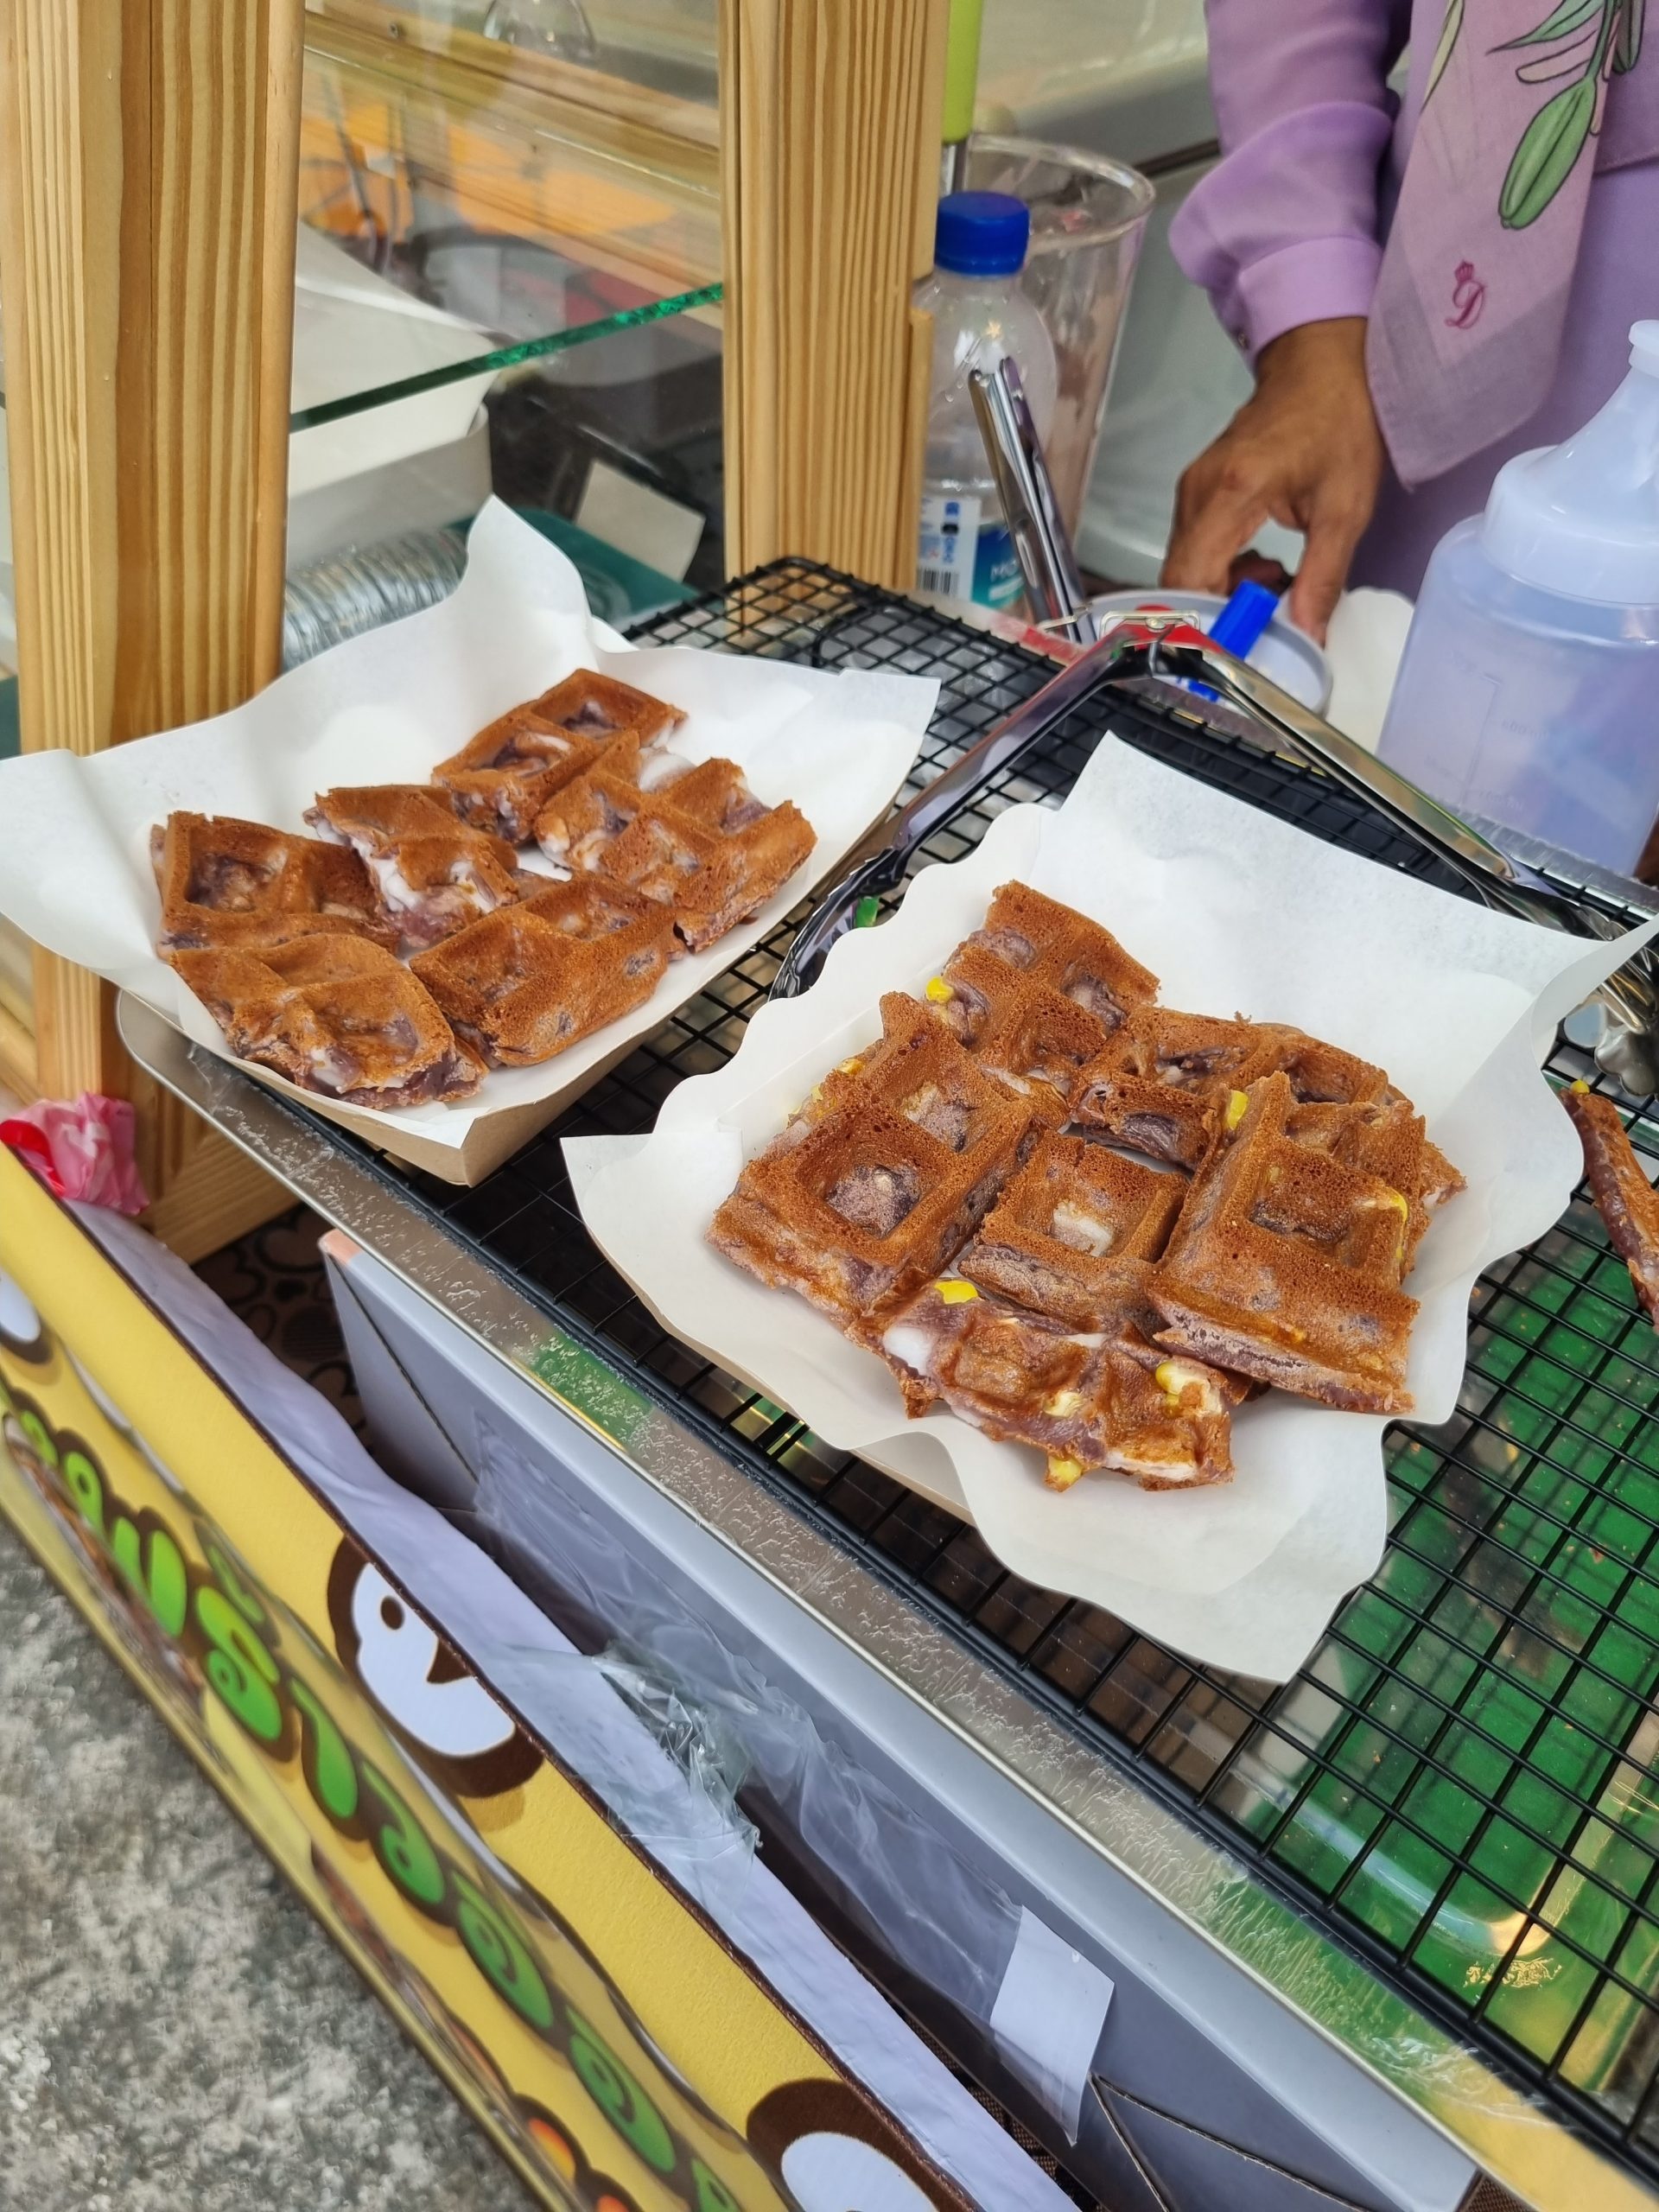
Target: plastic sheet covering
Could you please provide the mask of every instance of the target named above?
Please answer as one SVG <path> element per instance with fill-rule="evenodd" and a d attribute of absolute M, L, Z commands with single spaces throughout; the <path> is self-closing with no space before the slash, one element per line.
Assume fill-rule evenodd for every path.
<path fill-rule="evenodd" d="M 728 1787 L 717 1797 L 692 1789 L 688 1770 L 665 1756 L 652 1729 L 636 1723 L 607 1670 L 618 1663 L 584 1658 L 537 1605 L 440 1514 L 397 1485 L 369 1457 L 332 1405 L 288 1370 L 190 1270 L 136 1225 L 99 1209 L 76 1207 L 76 1217 L 372 1554 L 451 1638 L 487 1687 L 499 1691 L 704 1909 L 735 1948 L 985 2212 L 1067 2212 L 1063 2193 L 954 2078 L 753 1853 L 753 1831 L 737 1826 Z"/>
<path fill-rule="evenodd" d="M 567 1491 L 551 1493 L 514 1443 L 481 1414 L 476 1419 L 479 1519 L 592 1624 L 625 1639 L 635 1679 L 654 1673 L 658 1699 L 702 1716 L 747 1765 L 746 1794 L 810 1860 L 816 1880 L 878 1951 L 954 2008 L 990 2040 L 992 2015 L 1020 1929 L 1020 1906 L 1001 1887 L 973 1868 L 885 1783 L 825 1737 L 806 1709 L 675 1599 L 645 1554 L 620 1542 Z"/>

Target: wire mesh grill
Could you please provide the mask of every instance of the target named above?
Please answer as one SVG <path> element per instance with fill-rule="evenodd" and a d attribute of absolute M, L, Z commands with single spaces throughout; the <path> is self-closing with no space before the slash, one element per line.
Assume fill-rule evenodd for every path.
<path fill-rule="evenodd" d="M 524 1293 L 1002 1667 L 1084 1736 L 1183 1804 L 1324 1923 L 1633 2165 L 1659 2177 L 1659 1796 L 1649 1771 L 1659 1741 L 1659 1343 L 1582 1192 L 1548 1236 L 1481 1281 L 1473 1304 L 1466 1381 L 1457 1414 L 1438 1428 L 1395 1426 L 1386 1440 L 1391 1536 L 1378 1575 L 1349 1599 L 1299 1677 L 1280 1688 L 1187 1664 L 1102 1611 L 1023 1583 L 1000 1567 L 972 1529 L 845 1453 L 664 1334 L 585 1237 L 558 1147 L 565 1135 L 647 1129 L 673 1085 L 729 1058 L 791 940 L 798 912 L 652 1034 L 556 1124 L 475 1191 L 400 1177 L 419 1201 L 516 1278 Z M 653 642 L 708 645 L 835 667 L 877 667 L 939 676 L 945 688 L 917 775 L 925 781 L 1052 671 L 1039 657 L 823 569 L 786 562 L 647 626 Z M 1311 832 L 1436 880 L 1438 866 L 1328 780 L 1245 743 L 1196 731 L 1163 705 L 1080 708 L 1034 762 L 994 784 L 921 858 L 957 857 L 1007 804 L 1063 796 L 1105 728 Z M 582 1356 L 553 1379 L 579 1401 L 602 1381 Z M 1560 1081 L 1594 1071 L 1563 1040 L 1550 1069 Z M 1659 1155 L 1659 1129 L 1637 1114 L 1637 1144 Z"/>

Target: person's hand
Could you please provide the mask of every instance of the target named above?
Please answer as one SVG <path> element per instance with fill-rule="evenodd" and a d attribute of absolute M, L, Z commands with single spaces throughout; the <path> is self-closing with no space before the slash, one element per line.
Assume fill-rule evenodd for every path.
<path fill-rule="evenodd" d="M 1270 342 L 1257 359 L 1257 390 L 1217 439 L 1190 465 L 1179 483 L 1173 532 L 1160 580 L 1165 587 L 1225 594 L 1232 584 L 1236 558 L 1268 519 L 1306 533 L 1302 563 L 1289 592 L 1290 619 L 1322 642 L 1357 546 L 1370 518 L 1385 465 L 1385 451 L 1369 392 L 1364 364 L 1365 319 L 1351 316 L 1299 326 Z"/>

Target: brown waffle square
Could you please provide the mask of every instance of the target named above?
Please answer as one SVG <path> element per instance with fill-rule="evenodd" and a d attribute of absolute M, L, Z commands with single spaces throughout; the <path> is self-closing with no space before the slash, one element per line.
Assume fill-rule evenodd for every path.
<path fill-rule="evenodd" d="M 434 771 L 434 779 L 452 792 L 461 816 L 470 825 L 522 844 L 531 837 L 537 815 L 557 790 L 601 761 L 617 738 L 628 737 L 638 746 L 653 744 L 684 718 L 682 710 L 611 678 L 584 670 L 497 719 Z"/>
<path fill-rule="evenodd" d="M 1193 1168 L 1202 1160 L 1230 1096 L 1274 1066 L 1287 1039 L 1300 1033 L 1247 1021 L 1201 1016 L 1145 1005 L 1134 1010 L 1079 1077 L 1071 1096 L 1073 1116 L 1079 1123 L 1104 1129 L 1118 1141 L 1154 1158 Z"/>
<path fill-rule="evenodd" d="M 151 849 L 163 914 L 159 944 L 162 951 L 245 944 L 308 934 L 360 934 L 389 943 L 391 933 L 381 918 L 368 875 L 358 855 L 332 842 L 292 836 L 255 823 L 178 810 L 152 833 Z"/>
<path fill-rule="evenodd" d="M 604 739 L 626 731 L 636 735 L 643 746 L 656 745 L 686 719 L 683 710 L 620 680 L 589 671 L 579 671 L 530 702 L 543 719 L 589 738 Z"/>
<path fill-rule="evenodd" d="M 1030 1128 L 1029 1112 L 984 1073 L 918 1002 L 890 994 L 881 1002 L 884 1033 L 880 1044 L 832 1076 L 773 1143 L 747 1163 L 733 1193 L 717 1211 L 709 1235 L 715 1247 L 766 1282 L 795 1290 L 848 1325 L 878 1314 L 939 1271 L 976 1227 L 1020 1158 Z"/>
<path fill-rule="evenodd" d="M 552 860 L 577 872 L 596 871 L 672 908 L 676 931 L 689 950 L 700 950 L 760 909 L 810 855 L 816 840 L 810 826 L 791 801 L 769 809 L 751 792 L 735 763 L 714 759 L 648 791 L 616 771 L 608 760 L 554 796 L 536 821 L 537 841 Z"/>
<path fill-rule="evenodd" d="M 1158 989 L 1158 978 L 1132 957 L 1109 932 L 1060 903 L 1017 881 L 995 891 L 983 926 L 965 942 L 991 953 L 1033 982 L 1044 984 L 1086 1009 L 1109 1031 L 1116 1027 L 1134 1006 L 1152 1001 Z"/>
<path fill-rule="evenodd" d="M 543 1062 L 649 998 L 668 963 L 672 939 L 671 919 L 665 911 L 626 889 L 587 879 L 549 885 L 519 903 L 487 916 L 415 958 L 410 966 L 456 1029 L 492 1065 L 517 1066 Z"/>
<path fill-rule="evenodd" d="M 1091 1468 L 1122 1472 L 1149 1490 L 1195 1486 L 1230 1478 L 1230 1417 L 1218 1380 L 1198 1363 L 1158 1355 L 1147 1364 L 1109 1345 L 1099 1335 L 1070 1329 L 1064 1321 L 980 1294 L 963 1280 L 936 1280 L 887 1320 L 879 1347 L 899 1379 L 912 1418 L 939 1401 L 995 1439 L 1031 1444 L 1046 1453 L 1049 1485 L 1065 1491 Z"/>
<path fill-rule="evenodd" d="M 1134 961 L 1109 933 L 1027 886 L 1002 886 L 994 897 L 985 926 L 959 945 L 927 990 L 954 1032 L 980 1062 L 1054 1122 L 1064 1118 L 1080 1071 L 1123 1021 L 1129 1009 L 1152 997 L 1157 979 Z"/>
<path fill-rule="evenodd" d="M 572 732 L 544 720 L 533 707 L 521 705 L 499 718 L 433 770 L 434 780 L 451 793 L 460 817 L 468 826 L 518 844 L 528 840 L 537 812 L 556 791 L 602 759 L 607 741 Z"/>
<path fill-rule="evenodd" d="M 478 1059 L 458 1041 L 422 984 L 385 949 L 361 938 L 312 935 L 260 952 L 183 950 L 170 955 L 171 964 L 213 1014 L 238 1056 L 271 1069 L 301 1087 L 356 1104 L 390 1109 L 467 1096 L 476 1088 L 482 1072 Z"/>
<path fill-rule="evenodd" d="M 384 785 L 338 789 L 321 795 L 305 818 L 324 836 L 350 845 L 367 868 L 383 913 L 407 950 L 428 948 L 471 922 L 524 895 L 514 848 L 505 840 L 466 828 L 455 815 L 449 792 L 429 786 Z"/>
<path fill-rule="evenodd" d="M 957 1262 L 957 1272 L 979 1287 L 1081 1330 L 1109 1332 L 1116 1341 L 1126 1327 L 1158 1327 L 1145 1292 L 1151 1263 L 1160 1257 L 1186 1192 L 1184 1178 L 1140 1163 L 1087 1140 L 1046 1133 Z"/>
<path fill-rule="evenodd" d="M 1288 1077 L 1277 1071 L 1253 1084 L 1236 1128 L 1222 1131 L 1197 1178 L 1151 1282 L 1151 1297 L 1165 1324 L 1156 1340 L 1169 1349 L 1333 1406 L 1386 1414 L 1408 1412 L 1412 1403 L 1405 1382 L 1408 1333 L 1417 1303 L 1399 1287 L 1407 1256 L 1410 1201 L 1395 1187 L 1286 1134 L 1296 1103 Z"/>
<path fill-rule="evenodd" d="M 1465 1187 L 1465 1179 L 1426 1136 L 1425 1124 L 1407 1099 L 1388 1088 L 1383 1096 L 1351 1103 L 1316 1101 L 1296 1104 L 1287 1118 L 1286 1134 L 1298 1142 L 1329 1154 L 1345 1166 L 1378 1178 L 1402 1194 L 1409 1205 L 1403 1271 L 1408 1274 L 1434 1211 Z"/>

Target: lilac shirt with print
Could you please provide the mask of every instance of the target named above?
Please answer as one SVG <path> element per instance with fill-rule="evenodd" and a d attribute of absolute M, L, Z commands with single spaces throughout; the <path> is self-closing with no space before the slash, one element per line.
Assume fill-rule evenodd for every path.
<path fill-rule="evenodd" d="M 1190 195 L 1172 228 L 1171 245 L 1184 271 L 1208 291 L 1223 325 L 1251 358 L 1275 337 L 1300 323 L 1369 312 L 1390 210 L 1421 108 L 1425 73 L 1444 11 L 1442 0 L 1419 0 L 1414 28 L 1408 0 L 1208 0 L 1211 83 L 1224 157 Z M 1542 406 L 1516 431 L 1412 493 L 1389 477 L 1354 563 L 1351 582 L 1387 585 L 1414 595 L 1433 547 L 1458 520 L 1483 508 L 1497 467 L 1516 453 L 1565 438 L 1599 408 L 1625 373 L 1630 321 L 1659 310 L 1659 162 L 1600 171 L 1592 182 L 1557 377 Z M 1414 27 L 1406 98 L 1399 103 L 1385 82 Z"/>

